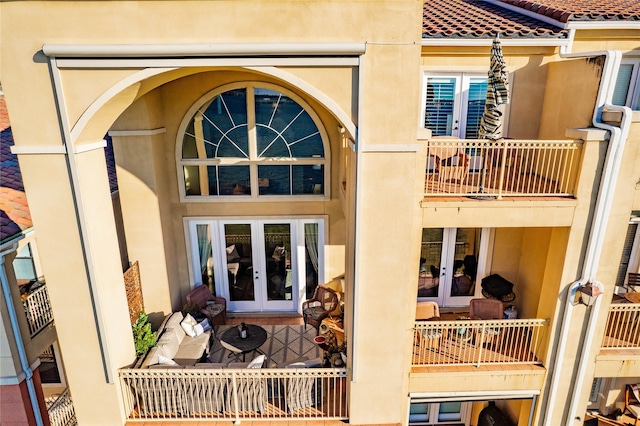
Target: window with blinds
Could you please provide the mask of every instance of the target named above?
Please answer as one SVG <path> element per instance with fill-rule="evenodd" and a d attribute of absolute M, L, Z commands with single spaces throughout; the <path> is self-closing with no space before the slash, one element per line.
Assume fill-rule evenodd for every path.
<path fill-rule="evenodd" d="M 431 130 L 433 136 L 453 136 L 472 139 L 478 138 L 480 120 L 484 110 L 487 87 L 487 75 L 476 75 L 461 73 L 462 74 L 430 75 L 425 76 L 423 122 L 424 127 Z"/>
<path fill-rule="evenodd" d="M 629 269 L 629 265 L 634 243 L 636 239 L 636 234 L 638 231 L 638 223 L 630 223 L 628 227 L 626 235 L 622 254 L 621 259 L 619 266 L 615 285 L 621 287 L 624 285 L 627 274 Z"/>
<path fill-rule="evenodd" d="M 640 110 L 640 84 L 638 81 L 640 77 L 640 71 L 639 73 L 640 64 L 640 60 L 624 60 L 619 69 L 614 90 L 612 101 L 613 105 L 628 106 L 635 110 Z"/>

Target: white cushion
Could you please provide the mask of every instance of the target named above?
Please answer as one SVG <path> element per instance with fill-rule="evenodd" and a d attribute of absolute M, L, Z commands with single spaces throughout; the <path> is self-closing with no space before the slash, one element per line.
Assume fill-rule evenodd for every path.
<path fill-rule="evenodd" d="M 262 368 L 264 362 L 266 357 L 265 355 L 260 355 L 256 357 L 248 364 L 247 368 Z"/>
<path fill-rule="evenodd" d="M 191 337 L 194 337 L 198 336 L 201 334 L 211 329 L 208 319 L 205 319 L 200 323 L 193 326 L 193 330 L 196 335 Z"/>
<path fill-rule="evenodd" d="M 178 365 L 173 359 L 165 357 L 166 356 L 160 355 L 158 357 L 158 364 L 163 365 Z"/>
<path fill-rule="evenodd" d="M 193 327 L 197 325 L 197 324 L 196 320 L 189 314 L 187 314 L 180 324 L 183 329 L 188 336 L 192 337 L 196 337 L 196 332 Z"/>

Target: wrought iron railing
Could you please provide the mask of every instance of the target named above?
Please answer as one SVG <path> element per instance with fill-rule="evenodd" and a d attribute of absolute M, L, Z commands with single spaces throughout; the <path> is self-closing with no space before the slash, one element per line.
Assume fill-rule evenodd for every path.
<path fill-rule="evenodd" d="M 321 420 L 348 420 L 348 410 L 346 382 L 347 371 L 343 368 L 267 369 L 188 368 L 119 369 L 124 407 L 130 420 L 171 419 L 250 420 L 275 420 L 298 419 Z"/>
<path fill-rule="evenodd" d="M 539 358 L 544 335 L 548 320 L 542 319 L 473 320 L 466 320 L 452 321 L 416 321 L 414 331 L 413 366 L 473 365 L 478 366 L 485 364 L 543 364 Z"/>
<path fill-rule="evenodd" d="M 22 301 L 24 309 L 26 315 L 31 337 L 35 335 L 53 321 L 53 317 L 46 285 L 42 285 L 42 286 L 29 293 L 27 297 Z"/>
<path fill-rule="evenodd" d="M 605 331 L 602 344 L 602 349 L 640 349 L 640 304 L 624 303 L 620 304 L 610 304 Z"/>
<path fill-rule="evenodd" d="M 73 404 L 68 388 L 60 394 L 51 398 L 47 398 L 46 402 L 49 419 L 52 426 L 70 426 L 77 425 L 77 421 Z"/>
<path fill-rule="evenodd" d="M 573 196 L 577 179 L 582 145 L 582 141 L 570 140 L 508 140 L 430 139 L 428 143 L 425 189 L 425 196 L 493 196 L 499 198 L 506 195 L 511 196 Z"/>

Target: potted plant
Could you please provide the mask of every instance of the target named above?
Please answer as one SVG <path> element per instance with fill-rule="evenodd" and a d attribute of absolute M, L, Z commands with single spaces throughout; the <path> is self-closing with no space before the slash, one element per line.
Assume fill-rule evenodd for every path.
<path fill-rule="evenodd" d="M 151 325 L 148 320 L 148 316 L 145 312 L 141 312 L 132 327 L 133 334 L 136 353 L 136 356 L 140 356 L 146 353 L 151 348 L 155 346 L 157 342 L 157 334 L 151 330 Z"/>

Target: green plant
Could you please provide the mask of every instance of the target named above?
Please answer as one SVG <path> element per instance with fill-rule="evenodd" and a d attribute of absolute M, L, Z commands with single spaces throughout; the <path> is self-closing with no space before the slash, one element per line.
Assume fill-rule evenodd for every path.
<path fill-rule="evenodd" d="M 147 313 L 141 312 L 135 322 L 132 326 L 136 355 L 141 355 L 147 352 L 151 348 L 155 346 L 157 341 L 157 334 L 151 330 L 151 324 L 149 323 Z"/>

